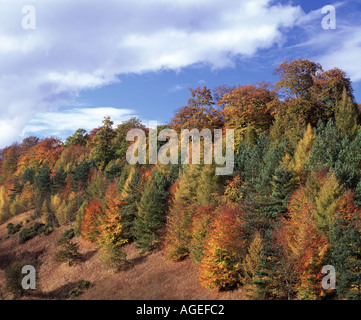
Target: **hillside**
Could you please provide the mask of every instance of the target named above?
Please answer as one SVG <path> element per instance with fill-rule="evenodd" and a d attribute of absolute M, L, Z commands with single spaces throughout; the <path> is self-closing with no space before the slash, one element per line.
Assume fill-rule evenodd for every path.
<path fill-rule="evenodd" d="M 110 116 L 105 116 L 101 126 L 90 131 L 80 128 L 63 141 L 55 137 L 40 138 L 31 136 L 2 150 L 0 154 L 0 221 L 2 225 L 2 268 L 10 268 L 15 280 L 22 266 L 10 264 L 15 260 L 38 260 L 39 292 L 37 298 L 59 298 L 70 291 L 76 298 L 107 299 L 239 299 L 250 297 L 261 300 L 275 300 L 361 299 L 361 273 L 359 268 L 361 247 L 361 111 L 355 97 L 351 80 L 345 72 L 337 68 L 325 71 L 320 64 L 306 60 L 285 61 L 275 71 L 280 80 L 273 86 L 264 82 L 253 85 L 192 89 L 186 105 L 177 110 L 169 124 L 148 128 L 140 119 L 131 118 L 116 125 Z M 76 240 L 64 239 L 59 253 L 57 243 L 71 227 Z M 104 270 L 103 266 L 121 269 L 128 263 L 127 269 L 114 276 Z M 83 261 L 72 267 L 55 262 L 53 258 L 70 263 L 80 258 L 83 254 Z M 330 266 L 330 284 L 324 284 L 325 268 Z M 14 280 L 14 292 L 22 293 Z M 27 226 L 18 225 L 27 218 Z"/>
<path fill-rule="evenodd" d="M 139 254 L 132 244 L 125 247 L 130 264 L 127 269 L 118 273 L 113 273 L 104 269 L 101 260 L 101 254 L 95 246 L 79 237 L 75 238 L 75 242 L 79 244 L 80 251 L 84 257 L 80 263 L 70 267 L 65 263 L 60 264 L 54 261 L 54 257 L 57 250 L 57 241 L 61 235 L 70 226 L 62 226 L 47 236 L 43 235 L 35 237 L 24 244 L 18 244 L 19 232 L 7 238 L 7 230 L 6 225 L 10 222 L 16 224 L 30 218 L 33 212 L 31 211 L 18 215 L 0 226 L 0 284 L 4 290 L 5 278 L 5 269 L 15 261 L 37 261 L 37 271 L 38 275 L 37 290 L 26 296 L 22 299 L 43 299 L 47 300 L 60 299 L 73 288 L 78 280 L 87 280 L 91 282 L 91 287 L 80 295 L 70 299 L 105 300 L 169 300 L 188 299 L 195 300 L 240 299 L 244 298 L 241 291 L 229 292 L 220 292 L 216 290 L 208 290 L 200 286 L 197 281 L 198 269 L 195 263 L 189 259 L 177 263 L 167 260 L 162 250 L 143 255 Z M 29 221 L 24 227 L 30 227 L 39 219 Z M 3 298 L 10 299 L 10 295 L 6 294 Z"/>

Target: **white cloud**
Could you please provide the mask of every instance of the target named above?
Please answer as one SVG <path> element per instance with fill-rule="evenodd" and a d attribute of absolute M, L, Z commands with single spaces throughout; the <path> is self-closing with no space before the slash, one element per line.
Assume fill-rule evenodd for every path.
<path fill-rule="evenodd" d="M 36 135 L 42 132 L 46 132 L 51 136 L 61 137 L 73 133 L 76 129 L 81 128 L 85 129 L 89 131 L 102 125 L 100 124 L 104 116 L 110 116 L 115 125 L 120 123 L 136 115 L 134 111 L 130 109 L 121 109 L 106 107 L 100 108 L 76 108 L 60 111 L 44 112 L 36 114 L 29 122 L 26 126 L 23 132 L 23 136 Z"/>
<path fill-rule="evenodd" d="M 117 75 L 127 73 L 138 73 L 168 69 L 177 70 L 195 64 L 205 64 L 213 68 L 221 68 L 234 65 L 234 60 L 242 56 L 252 56 L 258 49 L 270 47 L 282 41 L 281 28 L 290 28 L 303 13 L 300 7 L 289 5 L 274 5 L 272 0 L 183 0 L 179 1 L 153 0 L 114 0 L 94 1 L 76 0 L 49 1 L 33 0 L 31 4 L 36 8 L 36 30 L 23 30 L 21 26 L 22 15 L 21 10 L 23 5 L 27 5 L 28 1 L 0 0 L 0 122 L 1 128 L 0 147 L 10 143 L 19 136 L 26 124 L 34 115 L 58 106 L 70 105 L 81 90 L 99 87 L 117 82 Z"/>
<path fill-rule="evenodd" d="M 312 11 L 306 15 L 301 16 L 295 24 L 305 30 L 305 40 L 293 46 L 303 54 L 307 53 L 314 61 L 318 62 L 326 69 L 337 67 L 345 71 L 353 82 L 361 81 L 361 65 L 359 62 L 361 55 L 361 27 L 359 21 L 359 12 L 352 9 L 350 2 L 339 2 L 332 4 L 336 9 L 336 29 L 323 30 L 321 23 L 324 16 L 321 9 Z"/>

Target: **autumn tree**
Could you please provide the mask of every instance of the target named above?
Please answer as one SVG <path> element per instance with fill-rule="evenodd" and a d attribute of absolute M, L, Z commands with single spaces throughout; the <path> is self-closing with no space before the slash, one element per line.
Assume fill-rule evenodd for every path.
<path fill-rule="evenodd" d="M 128 241 L 123 234 L 123 227 L 121 222 L 122 218 L 120 214 L 121 210 L 125 203 L 119 198 L 113 198 L 108 200 L 104 215 L 101 216 L 99 224 L 100 234 L 99 233 L 98 243 L 106 248 L 113 247 L 119 248 Z"/>
<path fill-rule="evenodd" d="M 205 248 L 203 258 L 200 264 L 200 274 L 199 279 L 201 285 L 207 288 L 217 288 L 228 289 L 236 287 L 240 282 L 241 273 L 242 253 L 241 228 L 238 214 L 240 213 L 236 207 L 226 206 L 220 208 L 211 225 L 209 234 Z"/>
<path fill-rule="evenodd" d="M 293 283 L 298 299 L 319 299 L 323 294 L 321 286 L 320 286 L 322 275 L 320 271 L 325 262 L 325 258 L 329 245 L 327 239 L 327 235 L 319 233 L 315 218 L 316 210 L 314 203 L 309 198 L 306 188 L 302 187 L 293 194 L 289 204 L 289 212 L 287 218 L 283 219 L 283 225 L 282 242 L 297 273 L 297 283 Z"/>
<path fill-rule="evenodd" d="M 188 105 L 185 106 L 177 110 L 171 122 L 171 128 L 172 128 L 180 132 L 183 129 L 196 129 L 201 130 L 206 128 L 211 130 L 223 127 L 223 122 L 220 114 L 218 110 L 214 107 L 214 103 L 211 90 L 206 87 L 202 88 L 191 89 L 191 96 L 188 100 Z"/>
<path fill-rule="evenodd" d="M 89 204 L 85 209 L 84 215 L 82 218 L 81 233 L 85 239 L 95 243 L 99 237 L 100 231 L 99 227 L 101 222 L 101 218 L 104 212 L 104 210 L 99 200 L 94 199 Z"/>
<path fill-rule="evenodd" d="M 196 263 L 200 263 L 203 257 L 203 252 L 206 244 L 210 226 L 214 218 L 215 212 L 215 207 L 212 205 L 205 205 L 197 208 L 195 213 L 192 218 L 191 229 L 191 238 L 189 246 L 189 252 L 190 256 Z"/>
<path fill-rule="evenodd" d="M 253 85 L 239 86 L 235 88 L 229 93 L 224 94 L 219 102 L 223 105 L 222 115 L 225 121 L 225 126 L 228 128 L 235 129 L 237 134 L 245 135 L 247 128 L 254 128 L 258 134 L 262 133 L 264 130 L 268 130 L 272 123 L 273 119 L 273 106 L 278 97 L 276 92 L 270 88 L 269 84 L 263 82 L 257 85 Z"/>
<path fill-rule="evenodd" d="M 335 215 L 338 204 L 339 197 L 342 195 L 342 188 L 339 184 L 334 174 L 331 172 L 326 179 L 322 185 L 319 193 L 316 199 L 316 204 L 315 219 L 319 230 L 323 232 L 329 232 L 330 224 L 334 215 Z"/>
<path fill-rule="evenodd" d="M 196 210 L 197 196 L 197 191 L 199 187 L 199 177 L 203 166 L 197 165 L 189 165 L 182 173 L 175 189 L 175 193 L 173 199 L 167 218 L 166 231 L 166 250 L 168 258 L 175 261 L 180 260 L 187 256 L 189 254 L 191 237 L 191 226 L 194 214 Z"/>
<path fill-rule="evenodd" d="M 350 96 L 347 95 L 346 87 L 344 89 L 341 100 L 337 101 L 337 106 L 335 112 L 335 124 L 340 130 L 343 136 L 352 138 L 356 135 L 358 128 L 358 117 L 359 113 L 355 105 Z"/>

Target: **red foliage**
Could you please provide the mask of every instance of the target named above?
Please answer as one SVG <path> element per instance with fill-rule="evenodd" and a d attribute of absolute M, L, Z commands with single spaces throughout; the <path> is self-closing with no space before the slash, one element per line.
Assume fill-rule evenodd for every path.
<path fill-rule="evenodd" d="M 99 200 L 94 200 L 90 202 L 90 203 L 86 208 L 84 214 L 81 229 L 81 233 L 84 237 L 86 239 L 90 241 L 95 243 L 99 237 L 100 231 L 99 227 L 100 223 L 100 219 L 103 213 L 103 208 Z"/>

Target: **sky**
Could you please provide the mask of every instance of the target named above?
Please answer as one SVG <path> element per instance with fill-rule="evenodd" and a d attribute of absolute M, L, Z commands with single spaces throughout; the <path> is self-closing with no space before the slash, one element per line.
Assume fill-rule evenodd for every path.
<path fill-rule="evenodd" d="M 176 109 L 186 104 L 189 97 L 189 89 L 206 86 L 211 89 L 223 85 L 233 86 L 257 83 L 263 81 L 275 83 L 278 77 L 272 73 L 283 61 L 301 58 L 320 63 L 325 70 L 337 67 L 345 71 L 353 82 L 357 102 L 361 102 L 361 0 L 330 1 L 270 0 L 106 0 L 99 1 L 70 0 L 0 0 L 0 149 L 33 134 L 39 137 L 55 136 L 63 140 L 79 128 L 90 130 L 100 126 L 104 116 L 110 116 L 116 125 L 132 117 L 138 117 L 147 125 L 149 121 L 156 121 L 160 124 L 169 123 Z M 331 5 L 336 9 L 336 24 L 334 29 L 326 29 L 322 23 L 328 16 L 328 12 L 321 9 Z"/>

